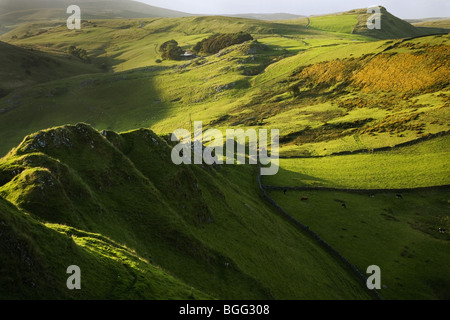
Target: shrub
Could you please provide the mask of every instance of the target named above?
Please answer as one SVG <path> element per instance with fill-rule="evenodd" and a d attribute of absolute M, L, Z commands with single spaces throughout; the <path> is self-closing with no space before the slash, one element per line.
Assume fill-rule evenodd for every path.
<path fill-rule="evenodd" d="M 294 84 L 290 86 L 289 86 L 288 90 L 291 94 L 292 96 L 297 97 L 300 95 L 300 91 L 299 86 L 298 84 Z"/>
<path fill-rule="evenodd" d="M 71 46 L 67 49 L 67 53 L 72 55 L 80 59 L 84 62 L 90 62 L 90 58 L 89 58 L 86 50 L 79 48 L 78 48 L 75 46 Z"/>

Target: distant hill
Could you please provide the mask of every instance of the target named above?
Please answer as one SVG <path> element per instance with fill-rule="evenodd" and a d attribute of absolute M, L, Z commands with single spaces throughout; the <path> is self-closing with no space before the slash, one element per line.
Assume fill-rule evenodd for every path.
<path fill-rule="evenodd" d="M 424 35 L 429 34 L 425 30 L 421 30 L 415 27 L 406 21 L 399 18 L 393 15 L 389 12 L 383 7 L 381 7 L 381 21 L 382 25 L 380 30 L 375 29 L 371 30 L 367 28 L 367 21 L 372 14 L 368 14 L 366 9 L 354 10 L 354 12 L 358 14 L 358 22 L 353 32 L 359 34 L 379 39 L 405 38 Z"/>
<path fill-rule="evenodd" d="M 82 10 L 82 19 L 103 19 L 126 18 L 141 18 L 164 17 L 178 17 L 189 16 L 189 14 L 185 13 L 161 8 L 130 0 L 34 0 L 0 0 L 0 25 L 17 24 L 17 23 L 44 20 L 65 20 L 67 17 L 66 8 L 70 5 L 74 4 L 79 6 Z"/>
<path fill-rule="evenodd" d="M 305 17 L 306 16 L 283 13 L 277 13 L 273 14 L 246 14 L 226 15 L 230 17 L 245 18 L 259 20 L 273 21 L 280 20 L 285 20 L 296 19 Z"/>
<path fill-rule="evenodd" d="M 438 21 L 445 20 L 449 20 L 449 18 L 447 17 L 428 17 L 430 18 L 414 19 L 403 19 L 406 21 L 412 24 L 422 23 Z"/>

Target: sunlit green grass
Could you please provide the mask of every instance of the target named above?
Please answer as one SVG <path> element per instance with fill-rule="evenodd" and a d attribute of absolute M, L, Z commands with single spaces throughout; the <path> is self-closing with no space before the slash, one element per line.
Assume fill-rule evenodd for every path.
<path fill-rule="evenodd" d="M 270 185 L 327 187 L 357 189 L 393 189 L 425 187 L 450 184 L 450 168 L 449 137 L 447 136 L 414 145 L 400 148 L 396 150 L 352 155 L 332 156 L 321 158 L 287 159 L 280 159 L 281 172 L 275 176 L 267 177 L 266 183 Z"/>
<path fill-rule="evenodd" d="M 256 166 L 232 166 L 215 169 L 198 166 L 175 166 L 170 159 L 170 147 L 156 135 L 147 130 L 130 131 L 119 135 L 110 132 L 106 135 L 118 146 L 114 147 L 98 132 L 82 124 L 50 129 L 29 137 L 13 152 L 0 163 L 0 196 L 13 204 L 17 215 L 30 214 L 16 226 L 21 229 L 24 223 L 40 224 L 40 241 L 49 242 L 52 236 L 63 241 L 73 241 L 75 246 L 95 261 L 88 263 L 87 259 L 68 251 L 65 259 L 56 264 L 59 268 L 72 257 L 86 273 L 87 289 L 99 282 L 90 280 L 94 275 L 96 263 L 112 265 L 113 270 L 97 276 L 106 280 L 91 296 L 97 298 L 138 297 L 146 288 L 150 292 L 142 297 L 183 299 L 191 286 L 195 298 L 245 299 L 371 299 L 354 274 L 307 236 L 281 217 L 266 203 L 261 201 L 256 179 Z M 31 236 L 30 245 L 41 251 L 44 260 L 56 261 L 58 256 L 53 256 L 50 247 L 44 249 L 33 240 L 36 229 L 27 231 Z M 124 266 L 118 272 L 113 268 L 119 262 Z M 38 141 L 46 143 L 44 149 L 35 146 Z M 82 292 L 78 297 L 92 297 Z M 70 146 L 59 142 L 70 140 Z"/>
<path fill-rule="evenodd" d="M 311 28 L 316 29 L 328 31 L 338 32 L 345 33 L 352 33 L 353 30 L 357 23 L 357 15 L 352 15 L 349 14 L 345 15 L 332 15 L 312 17 L 311 20 Z"/>

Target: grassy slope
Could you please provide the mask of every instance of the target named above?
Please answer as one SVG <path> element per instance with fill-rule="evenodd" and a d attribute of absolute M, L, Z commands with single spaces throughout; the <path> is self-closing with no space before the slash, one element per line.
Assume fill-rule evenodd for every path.
<path fill-rule="evenodd" d="M 390 13 L 383 7 L 381 7 L 381 29 L 375 29 L 371 30 L 367 28 L 367 22 L 372 14 L 368 14 L 366 9 L 360 10 L 356 10 L 359 14 L 358 18 L 358 22 L 355 26 L 353 32 L 359 34 L 369 36 L 378 39 L 407 38 L 416 36 L 420 36 L 428 34 L 432 34 L 435 32 L 429 32 L 426 30 L 422 30 L 401 19 L 398 18 Z"/>
<path fill-rule="evenodd" d="M 267 178 L 266 183 L 270 185 L 325 187 L 359 189 L 397 189 L 417 187 L 427 187 L 439 185 L 450 185 L 450 156 L 448 148 L 450 141 L 450 136 L 446 136 L 389 151 L 350 155 L 334 156 L 319 158 L 291 159 L 280 159 L 280 165 L 283 169 L 276 175 Z"/>
<path fill-rule="evenodd" d="M 0 197 L 0 223 L 1 237 L 0 252 L 1 262 L 0 267 L 1 299 L 164 299 L 210 299 L 211 297 L 194 289 L 171 276 L 158 267 L 141 258 L 132 250 L 98 234 L 89 233 L 65 226 L 41 223 L 35 220 L 12 204 Z M 81 291 L 71 291 L 67 289 L 66 282 L 68 275 L 66 271 L 68 266 L 77 264 L 81 270 Z"/>
<path fill-rule="evenodd" d="M 78 0 L 76 4 L 82 8 L 82 15 L 83 19 L 92 19 L 137 18 L 160 17 L 181 17 L 190 15 L 185 13 L 156 7 L 135 1 L 125 0 L 110 0 L 104 1 Z M 15 24 L 32 21 L 41 20 L 57 20 L 61 21 L 70 16 L 66 12 L 67 7 L 74 3 L 67 0 L 45 1 L 35 0 L 31 1 L 27 0 L 16 0 L 12 1 L 2 0 L 0 3 L 0 19 L 5 24 Z"/>
<path fill-rule="evenodd" d="M 21 45 L 27 45 L 35 47 L 40 47 L 44 50 L 51 50 L 58 51 L 71 45 L 75 45 L 87 50 L 93 57 L 111 57 L 110 64 L 119 71 L 156 64 L 155 59 L 159 58 L 157 47 L 164 42 L 171 39 L 176 39 L 182 47 L 190 48 L 200 40 L 213 33 L 224 32 L 249 32 L 256 35 L 276 35 L 280 34 L 293 36 L 314 35 L 318 32 L 305 30 L 304 26 L 300 26 L 246 19 L 215 16 L 217 17 L 201 17 L 137 19 L 119 20 L 106 20 L 84 21 L 80 31 L 69 31 L 65 24 L 51 25 L 47 28 L 30 24 L 15 29 L 8 33 L 1 36 L 2 40 Z"/>
<path fill-rule="evenodd" d="M 331 15 L 312 17 L 310 27 L 313 29 L 342 33 L 352 33 L 354 28 L 357 23 L 358 14 L 348 14 L 346 15 Z"/>
<path fill-rule="evenodd" d="M 184 105 L 190 108 L 205 100 L 199 108 L 191 109 L 192 113 L 204 110 L 216 99 L 205 99 L 214 91 L 216 86 L 223 85 L 241 80 L 242 85 L 235 87 L 225 99 L 217 101 L 222 108 L 216 108 L 215 114 L 225 113 L 234 97 L 245 89 L 247 76 L 243 75 L 247 69 L 251 72 L 261 70 L 269 59 L 278 59 L 284 55 L 284 47 L 290 46 L 285 53 L 294 54 L 306 46 L 302 42 L 294 38 L 286 38 L 278 36 L 262 37 L 261 42 L 266 43 L 270 50 L 261 54 L 261 58 L 252 63 L 250 55 L 238 51 L 220 59 L 214 57 L 208 58 L 204 66 L 193 66 L 192 71 L 187 74 L 173 77 L 184 70 L 175 70 L 169 69 L 178 63 L 166 62 L 158 66 L 154 61 L 158 56 L 154 48 L 161 42 L 174 37 L 183 45 L 192 45 L 207 34 L 180 35 L 179 31 L 160 33 L 158 30 L 175 28 L 189 32 L 212 32 L 227 27 L 226 31 L 250 30 L 255 28 L 282 31 L 277 29 L 284 27 L 278 24 L 220 17 L 207 18 L 186 18 L 181 20 L 186 22 L 180 25 L 178 19 L 155 20 L 143 30 L 133 23 L 131 29 L 120 29 L 130 25 L 130 21 L 114 22 L 105 21 L 98 26 L 88 25 L 82 33 L 71 33 L 71 37 L 67 38 L 67 30 L 63 28 L 52 29 L 49 33 L 30 38 L 22 39 L 19 31 L 17 43 L 23 45 L 39 45 L 39 43 L 54 43 L 45 50 L 60 51 L 72 43 L 102 57 L 106 39 L 111 39 L 111 45 L 107 44 L 108 56 L 115 64 L 114 68 L 119 69 L 153 65 L 151 72 L 135 72 L 138 79 L 130 86 L 130 81 L 116 81 L 125 77 L 114 75 L 107 76 L 76 78 L 67 82 L 69 85 L 59 82 L 36 88 L 39 93 L 18 94 L 11 99 L 5 99 L 2 107 L 10 109 L 11 104 L 19 104 L 32 109 L 27 112 L 20 112 L 20 116 L 14 111 L 3 119 L 13 120 L 17 123 L 30 120 L 24 114 L 32 116 L 36 120 L 36 113 L 42 106 L 52 113 L 51 117 L 45 117 L 45 125 L 18 125 L 18 137 L 46 127 L 81 121 L 85 121 L 97 126 L 118 130 L 123 130 L 143 126 L 149 126 L 163 119 L 172 120 L 168 115 L 169 111 L 175 115 L 179 113 L 179 106 Z M 51 102 L 35 98 L 44 92 L 61 86 L 70 86 L 69 92 L 60 96 L 51 95 Z M 118 97 L 109 93 L 110 91 L 128 93 L 119 95 L 126 107 L 140 109 L 138 113 L 127 113 L 127 117 L 114 116 L 113 105 L 119 114 L 123 115 L 123 109 L 117 106 L 119 102 Z M 65 112 L 59 115 L 49 110 L 54 104 L 68 106 L 77 112 Z M 99 88 L 91 88 L 97 79 L 105 79 L 106 84 Z M 4 143 L 8 144 L 9 136 L 15 135 L 14 130 L 4 134 Z M 164 125 L 166 133 L 174 129 L 174 124 Z M 207 84 L 203 77 L 207 73 L 210 80 Z M 151 106 L 151 117 L 144 115 Z M 194 95 L 188 84 L 196 86 Z M 177 103 L 170 102 L 179 98 L 183 99 Z M 124 41 L 120 48 L 114 44 Z M 111 123 L 111 119 L 115 122 L 120 120 L 123 124 Z M 27 96 L 34 96 L 29 103 Z M 180 123 L 179 119 L 174 119 L 174 123 Z M 209 119 L 212 112 L 208 111 Z M 187 116 L 181 121 L 186 122 Z M 236 60 L 231 56 L 236 54 Z M 159 131 L 164 129 L 154 127 Z"/>
<path fill-rule="evenodd" d="M 433 29 L 428 30 L 425 28 L 417 28 L 409 23 L 391 14 L 383 7 L 381 7 L 381 29 L 377 30 L 369 30 L 367 27 L 367 22 L 373 13 L 367 13 L 367 9 L 357 9 L 346 12 L 328 15 L 316 16 L 310 17 L 310 28 L 314 30 L 320 30 L 337 34 L 352 34 L 365 36 L 374 39 L 394 39 L 411 37 L 437 33 L 446 33 L 441 30 L 437 32 Z M 283 22 L 289 24 L 298 24 L 307 25 L 307 19 L 294 19 Z"/>
<path fill-rule="evenodd" d="M 291 44 L 293 52 L 302 49 L 303 44 L 297 40 L 278 38 L 278 43 L 272 38 L 260 39 L 270 50 L 261 50 L 256 54 L 249 54 L 247 49 L 237 49 L 225 55 L 200 58 L 192 63 L 178 63 L 178 68 L 167 62 L 146 69 L 130 71 L 120 75 L 103 75 L 73 78 L 66 81 L 41 85 L 0 101 L 0 107 L 8 109 L 18 104 L 27 110 L 16 108 L 1 116 L 0 122 L 17 125 L 16 129 L 3 133 L 4 141 L 3 152 L 19 142 L 20 137 L 45 127 L 81 121 L 87 122 L 99 128 L 122 130 L 139 127 L 150 127 L 156 131 L 166 133 L 189 124 L 189 114 L 195 114 L 195 120 L 210 121 L 229 113 L 232 118 L 215 126 L 228 126 L 234 122 L 243 125 L 264 122 L 269 126 L 281 128 L 283 136 L 312 125 L 312 129 L 319 128 L 324 122 L 349 123 L 370 118 L 374 120 L 359 137 L 368 146 L 378 147 L 390 142 L 381 131 L 373 136 L 374 130 L 383 130 L 377 125 L 389 126 L 396 117 L 400 119 L 420 115 L 420 119 L 411 120 L 410 130 L 395 133 L 404 137 L 394 138 L 401 142 L 417 138 L 420 134 L 416 127 L 426 123 L 425 132 L 438 132 L 446 129 L 446 125 L 438 115 L 445 111 L 445 91 L 443 97 L 437 97 L 441 92 L 421 94 L 403 99 L 402 89 L 391 92 L 387 89 L 380 87 L 384 92 L 363 92 L 358 88 L 350 95 L 345 93 L 338 101 L 332 95 L 330 101 L 337 113 L 316 118 L 316 122 L 310 122 L 308 117 L 322 113 L 320 107 L 327 99 L 313 96 L 326 93 L 331 90 L 309 88 L 311 98 L 294 99 L 286 92 L 291 76 L 296 69 L 313 64 L 318 64 L 317 69 L 310 69 L 316 74 L 329 67 L 324 62 L 329 61 L 334 69 L 333 59 L 347 56 L 347 63 L 351 63 L 351 59 L 366 59 L 364 53 L 377 53 L 391 46 L 391 42 L 376 42 L 360 44 L 344 43 L 329 47 L 309 46 L 300 54 L 277 61 L 285 56 L 280 51 L 281 45 Z M 386 63 L 387 58 L 401 61 L 418 52 L 414 59 L 419 63 L 428 57 L 419 51 L 427 43 L 438 47 L 446 44 L 446 37 L 430 37 L 405 43 L 389 51 L 401 53 L 393 57 L 386 53 L 361 69 L 354 79 L 356 87 L 369 88 L 371 79 L 364 74 Z M 443 62 L 441 54 L 430 52 L 432 59 L 419 71 L 414 63 L 407 65 L 408 71 L 405 75 L 423 75 L 425 87 L 433 84 L 426 76 L 433 67 L 433 61 Z M 303 144 L 297 147 L 294 143 L 283 146 L 291 153 L 302 153 L 306 150 L 313 154 L 325 148 L 318 140 L 314 145 Z M 366 108 L 346 111 L 348 101 L 355 101 L 356 93 L 365 99 Z M 391 77 L 397 70 L 388 70 L 379 83 L 392 83 L 401 88 L 400 78 Z M 67 88 L 64 92 L 46 97 L 47 93 L 59 87 Z M 283 117 L 299 121 L 297 126 L 288 126 Z M 386 106 L 373 106 L 371 101 L 378 100 L 391 104 Z M 353 149 L 360 147 L 349 139 L 349 144 L 344 148 Z M 402 105 L 402 110 L 392 109 L 393 101 Z M 413 51 L 405 46 L 410 43 L 418 46 Z M 291 117 L 297 109 L 304 117 Z M 332 73 L 330 78 L 321 81 L 334 81 Z M 260 120 L 246 121 L 255 117 Z M 228 89 L 219 89 L 228 85 Z M 260 74 L 252 77 L 252 73 Z"/>
<path fill-rule="evenodd" d="M 34 85 L 34 84 L 46 82 L 52 80 L 70 77 L 81 74 L 87 74 L 98 73 L 100 70 L 94 65 L 84 63 L 78 59 L 64 54 L 52 54 L 41 52 L 34 50 L 29 50 L 15 46 L 0 41 L 0 58 L 3 66 L 0 72 L 0 88 L 7 92 L 21 87 Z"/>
<path fill-rule="evenodd" d="M 140 130 L 119 135 L 107 131 L 106 136 L 116 147 L 85 124 L 48 130 L 26 138 L 17 149 L 1 161 L 0 195 L 28 214 L 27 219 L 43 228 L 52 229 L 64 235 L 72 235 L 76 244 L 98 258 L 99 254 L 118 259 L 131 259 L 130 265 L 138 269 L 141 263 L 144 270 L 156 265 L 186 284 L 216 298 L 235 299 L 324 299 L 364 299 L 369 298 L 363 287 L 353 276 L 314 242 L 280 217 L 260 200 L 254 169 L 249 167 L 225 167 L 219 170 L 199 167 L 176 167 L 170 163 L 170 150 L 166 143 L 150 131 Z M 118 289 L 115 295 L 134 298 L 139 296 L 141 288 L 148 288 L 149 280 L 140 278 L 129 290 L 130 296 Z M 115 278 L 109 278 L 94 296 L 98 298 L 108 298 L 110 293 L 107 286 Z M 44 262 L 56 259 L 49 251 L 45 251 L 42 258 Z M 85 265 L 84 258 L 80 257 L 77 263 Z M 196 290 L 194 296 L 206 297 Z M 25 282 L 23 290 L 31 290 Z M 174 289 L 173 295 L 183 295 Z M 159 297 L 171 297 L 160 292 Z M 79 297 L 86 297 L 82 291 Z"/>

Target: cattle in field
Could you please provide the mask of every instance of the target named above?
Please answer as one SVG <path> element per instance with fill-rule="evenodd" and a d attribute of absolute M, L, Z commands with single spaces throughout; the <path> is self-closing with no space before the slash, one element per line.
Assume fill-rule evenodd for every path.
<path fill-rule="evenodd" d="M 399 199 L 403 199 L 402 195 L 400 194 L 396 194 L 396 198 Z"/>
<path fill-rule="evenodd" d="M 303 197 L 302 196 L 301 201 L 307 201 L 310 199 L 307 197 Z"/>
<path fill-rule="evenodd" d="M 346 203 L 342 203 L 342 208 L 346 209 L 347 208 Z"/>

